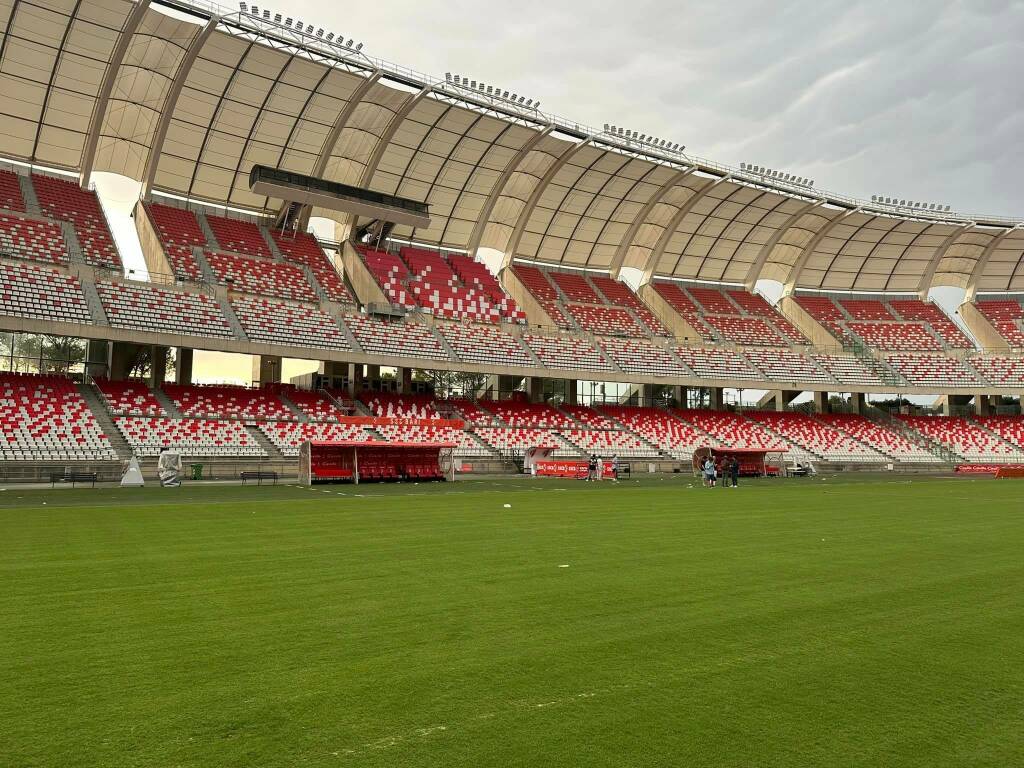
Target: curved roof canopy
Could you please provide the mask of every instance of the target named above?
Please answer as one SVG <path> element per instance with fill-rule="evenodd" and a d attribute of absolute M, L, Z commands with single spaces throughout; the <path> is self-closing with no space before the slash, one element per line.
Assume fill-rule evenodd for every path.
<path fill-rule="evenodd" d="M 394 235 L 458 249 L 494 248 L 506 254 L 553 264 L 611 271 L 633 266 L 647 275 L 750 284 L 763 277 L 804 289 L 919 291 L 937 283 L 982 291 L 1024 290 L 1024 231 L 1015 220 L 893 208 L 768 179 L 489 98 L 319 41 L 232 10 L 220 14 L 182 0 L 0 0 L 0 84 L 6 97 L 0 104 L 0 156 L 76 172 L 86 181 L 96 171 L 110 171 L 142 181 L 144 189 L 265 213 L 276 213 L 283 203 L 249 191 L 248 170 L 259 163 L 427 202 L 432 215 L 430 229 L 396 228 Z"/>

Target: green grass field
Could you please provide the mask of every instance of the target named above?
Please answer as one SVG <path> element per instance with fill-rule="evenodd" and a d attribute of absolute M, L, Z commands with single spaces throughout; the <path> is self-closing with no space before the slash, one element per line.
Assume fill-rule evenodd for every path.
<path fill-rule="evenodd" d="M 771 481 L 711 492 L 677 477 L 611 485 L 523 480 L 470 481 L 438 486 L 295 488 L 187 487 L 171 490 L 0 491 L 0 766 L 22 766 L 592 766 L 1020 766 L 1024 757 L 1024 484 L 986 480 Z"/>

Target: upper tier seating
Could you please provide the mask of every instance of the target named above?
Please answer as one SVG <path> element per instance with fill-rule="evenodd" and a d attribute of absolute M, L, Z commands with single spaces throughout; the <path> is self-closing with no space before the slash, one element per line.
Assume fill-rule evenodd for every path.
<path fill-rule="evenodd" d="M 827 461 L 846 462 L 882 463 L 888 460 L 882 454 L 867 447 L 843 432 L 830 425 L 798 412 L 748 411 L 744 415 L 781 435 L 787 440 Z"/>
<path fill-rule="evenodd" d="M 313 421 L 335 421 L 348 414 L 336 405 L 334 401 L 324 392 L 303 389 L 288 385 L 281 385 L 281 391 L 286 398 Z"/>
<path fill-rule="evenodd" d="M 839 303 L 853 320 L 864 321 L 892 321 L 897 319 L 881 301 L 870 299 L 840 299 Z"/>
<path fill-rule="evenodd" d="M 266 457 L 267 453 L 241 422 L 222 420 L 150 418 L 144 417 L 119 417 L 114 420 L 117 428 L 137 456 L 157 456 L 163 448 L 173 449 L 187 457 L 222 457 L 229 456 Z"/>
<path fill-rule="evenodd" d="M 504 302 L 506 306 L 504 317 L 510 321 L 521 323 L 526 320 L 526 315 L 505 292 L 500 284 L 483 263 L 475 260 L 467 255 L 457 254 L 449 254 L 448 259 L 451 268 L 465 286 L 481 292 L 491 298 L 492 302 L 499 305 Z"/>
<path fill-rule="evenodd" d="M 749 349 L 744 351 L 749 361 L 758 368 L 769 378 L 777 381 L 798 382 L 832 383 L 831 377 L 817 366 L 814 360 L 810 357 L 787 350 L 773 349 Z"/>
<path fill-rule="evenodd" d="M 297 417 L 272 391 L 229 385 L 190 385 L 166 383 L 162 388 L 183 415 L 191 417 L 250 420 L 279 420 L 294 421 Z"/>
<path fill-rule="evenodd" d="M 705 317 L 707 324 L 714 328 L 722 338 L 727 339 L 741 345 L 784 346 L 789 345 L 776 331 L 759 318 L 735 316 L 722 316 L 710 315 Z"/>
<path fill-rule="evenodd" d="M 733 315 L 739 314 L 739 307 L 731 301 L 723 291 L 714 288 L 687 286 L 688 293 L 703 310 L 704 314 Z"/>
<path fill-rule="evenodd" d="M 262 422 L 257 425 L 260 430 L 285 457 L 297 456 L 302 443 L 306 441 L 338 441 L 371 442 L 376 440 L 363 424 L 323 422 L 292 423 L 286 422 Z"/>
<path fill-rule="evenodd" d="M 572 419 L 548 404 L 520 402 L 512 400 L 502 401 L 490 401 L 484 400 L 479 402 L 480 407 L 492 413 L 502 422 L 511 427 L 524 427 L 544 429 L 552 428 L 557 429 L 571 429 L 577 426 Z"/>
<path fill-rule="evenodd" d="M 211 296 L 204 294 L 161 289 L 140 283 L 116 283 L 97 281 L 96 287 L 108 320 L 112 326 L 150 331 L 160 331 L 190 335 L 231 338 L 234 334 L 217 301 Z"/>
<path fill-rule="evenodd" d="M 604 355 L 586 340 L 569 337 L 546 336 L 524 333 L 523 339 L 545 367 L 572 370 L 608 371 L 612 369 Z"/>
<path fill-rule="evenodd" d="M 1022 330 L 1022 321 L 1024 321 L 1024 311 L 1019 300 L 1015 299 L 991 299 L 979 300 L 974 304 L 979 311 L 992 325 L 995 329 L 1008 343 L 1013 348 L 1024 348 L 1024 330 Z"/>
<path fill-rule="evenodd" d="M 673 409 L 674 413 L 700 430 L 713 436 L 726 448 L 787 450 L 791 447 L 786 440 L 769 432 L 759 425 L 740 415 L 727 411 L 717 411 L 693 409 Z"/>
<path fill-rule="evenodd" d="M 604 457 L 651 458 L 659 456 L 659 451 L 646 445 L 636 436 L 620 430 L 559 429 L 560 436 L 581 449 L 585 454 L 594 454 Z"/>
<path fill-rule="evenodd" d="M 373 415 L 378 417 L 397 418 L 438 419 L 440 416 L 430 395 L 422 394 L 401 394 L 371 391 L 365 391 L 358 394 L 359 400 L 365 404 Z"/>
<path fill-rule="evenodd" d="M 588 278 L 610 304 L 630 309 L 635 314 L 651 333 L 661 336 L 671 336 L 670 332 L 644 304 L 626 283 L 605 276 L 593 275 Z"/>
<path fill-rule="evenodd" d="M 713 379 L 763 379 L 762 374 L 752 367 L 747 359 L 740 353 L 732 350 L 716 348 L 701 348 L 677 346 L 674 350 L 676 354 L 698 377 Z"/>
<path fill-rule="evenodd" d="M 846 321 L 846 316 L 840 307 L 831 297 L 799 294 L 794 296 L 796 303 L 808 313 L 811 317 L 841 340 L 845 339 L 847 334 L 842 324 Z"/>
<path fill-rule="evenodd" d="M 206 253 L 206 258 L 218 282 L 229 286 L 231 290 L 246 293 L 271 296 L 299 301 L 317 302 L 317 296 L 302 270 L 291 264 L 251 258 L 225 253 Z"/>
<path fill-rule="evenodd" d="M 258 225 L 250 222 L 207 214 L 206 219 L 220 249 L 234 253 L 271 259 L 272 253 Z"/>
<path fill-rule="evenodd" d="M 931 330 L 940 337 L 946 346 L 956 349 L 973 349 L 974 345 L 970 340 L 951 319 L 946 316 L 940 308 L 933 303 L 913 298 L 911 299 L 893 299 L 888 302 L 890 308 L 904 320 L 911 321 L 920 321 L 930 326 Z"/>
<path fill-rule="evenodd" d="M 653 281 L 651 284 L 656 292 L 690 325 L 703 341 L 714 341 L 714 335 L 702 318 L 701 312 L 688 294 L 677 283 L 664 281 Z"/>
<path fill-rule="evenodd" d="M 58 376 L 8 373 L 0 373 L 0 461 L 32 460 L 49 461 L 78 460 L 112 460 L 117 458 L 107 436 L 98 425 L 85 400 L 70 379 Z"/>
<path fill-rule="evenodd" d="M 349 350 L 351 346 L 346 336 L 331 317 L 316 306 L 290 304 L 263 298 L 238 296 L 231 299 L 231 306 L 249 340 L 262 343 L 330 349 Z"/>
<path fill-rule="evenodd" d="M 562 292 L 568 301 L 586 304 L 600 304 L 604 303 L 591 286 L 584 275 L 550 270 L 547 275 Z"/>
<path fill-rule="evenodd" d="M 525 367 L 535 367 L 536 364 L 519 339 L 497 327 L 454 323 L 439 323 L 436 327 L 459 358 L 464 361 L 499 365 Z"/>
<path fill-rule="evenodd" d="M 962 417 L 928 416 L 917 416 L 897 415 L 899 419 L 913 429 L 944 445 L 967 460 L 993 462 L 1012 461 L 1016 453 L 1016 460 L 1020 460 L 1019 450 L 1005 442 L 979 425 Z"/>
<path fill-rule="evenodd" d="M 637 339 L 623 339 L 607 338 L 600 342 L 601 347 L 622 371 L 661 376 L 687 376 L 692 375 L 671 352 L 664 348 L 648 341 Z"/>
<path fill-rule="evenodd" d="M 514 263 L 511 268 L 513 273 L 523 285 L 533 296 L 548 315 L 556 326 L 568 329 L 572 328 L 572 323 L 559 306 L 559 294 L 555 288 L 549 280 L 546 272 L 536 267 L 524 264 Z"/>
<path fill-rule="evenodd" d="M 566 308 L 573 319 L 581 329 L 598 335 L 644 337 L 650 335 L 637 322 L 627 310 L 619 307 L 598 306 L 566 303 Z"/>
<path fill-rule="evenodd" d="M 102 395 L 109 411 L 115 415 L 165 416 L 165 412 L 161 404 L 145 382 L 138 380 L 113 381 L 105 379 L 95 379 L 95 385 Z"/>
<path fill-rule="evenodd" d="M 841 384 L 862 385 L 881 385 L 881 381 L 876 373 L 862 360 L 856 357 L 839 355 L 815 354 L 811 356 L 815 362 Z"/>
<path fill-rule="evenodd" d="M 82 189 L 77 182 L 43 175 L 33 174 L 31 178 L 42 212 L 47 216 L 57 220 L 70 222 L 74 227 L 85 261 L 92 266 L 122 270 L 122 264 L 96 192 Z"/>
<path fill-rule="evenodd" d="M 433 359 L 448 359 L 440 341 L 428 327 L 419 323 L 382 321 L 363 315 L 345 315 L 344 321 L 364 351 L 369 354 L 376 354 Z"/>
<path fill-rule="evenodd" d="M 271 235 L 278 249 L 286 260 L 308 266 L 329 300 L 344 303 L 355 303 L 355 300 L 338 271 L 311 233 L 280 232 L 272 229 Z"/>
<path fill-rule="evenodd" d="M 13 257 L 53 263 L 67 262 L 69 258 L 61 227 L 57 224 L 0 213 L 0 255 L 9 255 Z"/>
<path fill-rule="evenodd" d="M 1017 388 L 1024 388 L 1024 358 L 1015 358 L 1000 356 L 977 356 L 970 359 L 971 366 L 978 371 L 986 381 L 996 386 L 1005 386 Z"/>
<path fill-rule="evenodd" d="M 190 210 L 153 203 L 146 203 L 145 208 L 160 240 L 174 275 L 182 279 L 197 281 L 201 279 L 201 269 L 193 253 L 193 247 L 205 248 L 206 238 L 194 213 Z"/>
<path fill-rule="evenodd" d="M 407 288 L 405 282 L 410 276 L 405 263 L 396 255 L 388 252 L 361 247 L 357 248 L 367 268 L 390 302 L 394 305 L 412 310 L 418 306 L 417 300 Z"/>
<path fill-rule="evenodd" d="M 632 406 L 604 405 L 599 409 L 623 424 L 629 429 L 676 459 L 689 458 L 698 447 L 718 447 L 721 442 L 667 412 L 652 408 Z"/>
<path fill-rule="evenodd" d="M 964 387 L 984 384 L 976 372 L 966 364 L 958 360 L 939 355 L 891 355 L 886 358 L 889 366 L 904 378 L 912 386 L 935 386 L 940 388 L 951 387 Z"/>
<path fill-rule="evenodd" d="M 93 323 L 79 280 L 53 269 L 22 264 L 12 264 L 0 263 L 0 315 L 5 315 L 77 323 Z"/>
<path fill-rule="evenodd" d="M 20 212 L 26 212 L 26 207 L 17 174 L 11 171 L 5 170 L 0 170 L 0 209 L 9 211 Z"/>
<path fill-rule="evenodd" d="M 1024 451 L 1024 419 L 1020 416 L 1006 416 L 996 415 L 994 416 L 976 416 L 975 419 L 981 427 L 997 435 L 1010 444 L 1018 451 Z"/>
<path fill-rule="evenodd" d="M 453 453 L 458 456 L 470 456 L 489 457 L 493 455 L 492 451 L 475 439 L 470 432 L 445 424 L 397 424 L 377 423 L 373 425 L 375 430 L 390 442 L 443 443 L 453 443 L 455 447 Z"/>
<path fill-rule="evenodd" d="M 604 429 L 617 429 L 618 425 L 592 407 L 581 405 L 562 404 L 559 409 L 581 424 L 589 428 Z"/>
<path fill-rule="evenodd" d="M 847 323 L 847 327 L 864 341 L 867 346 L 876 349 L 888 351 L 942 351 L 942 345 L 929 331 L 925 324 L 917 322 L 866 322 L 855 321 Z"/>
<path fill-rule="evenodd" d="M 911 463 L 929 463 L 937 461 L 936 457 L 924 448 L 912 442 L 899 432 L 884 427 L 858 414 L 819 414 L 815 418 L 823 423 L 848 434 L 857 440 L 868 445 L 898 462 Z"/>
<path fill-rule="evenodd" d="M 520 428 L 478 427 L 475 431 L 476 435 L 493 448 L 503 454 L 521 455 L 531 448 L 542 447 L 551 447 L 556 449 L 551 454 L 556 457 L 580 457 L 580 451 L 555 432 L 551 430 Z"/>

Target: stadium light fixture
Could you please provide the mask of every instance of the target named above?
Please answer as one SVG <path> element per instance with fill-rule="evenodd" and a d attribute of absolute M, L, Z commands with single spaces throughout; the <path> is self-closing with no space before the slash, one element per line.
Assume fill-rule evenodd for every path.
<path fill-rule="evenodd" d="M 244 1 L 239 3 L 240 10 L 244 13 L 248 12 L 247 5 Z"/>
<path fill-rule="evenodd" d="M 274 22 L 280 24 L 282 20 L 282 15 L 279 13 L 275 13 L 274 16 Z M 333 37 L 333 34 L 330 36 Z"/>

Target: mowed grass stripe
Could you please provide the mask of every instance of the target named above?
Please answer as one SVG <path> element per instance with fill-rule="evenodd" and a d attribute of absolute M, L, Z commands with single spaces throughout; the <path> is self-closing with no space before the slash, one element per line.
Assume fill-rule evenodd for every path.
<path fill-rule="evenodd" d="M 1020 546 L 1024 538 L 1015 486 L 998 483 L 762 483 L 731 491 L 705 491 L 678 477 L 671 482 L 525 493 L 497 482 L 493 491 L 407 496 L 396 489 L 360 500 L 290 489 L 280 497 L 216 488 L 210 503 L 169 508 L 159 491 L 123 507 L 30 508 L 0 511 L 0 573 L 8 586 L 0 597 L 0 653 L 10 662 L 0 674 L 0 707 L 13 763 L 20 765 L 667 765 L 861 765 L 1014 764 L 1021 757 L 1020 720 L 1022 628 Z"/>

